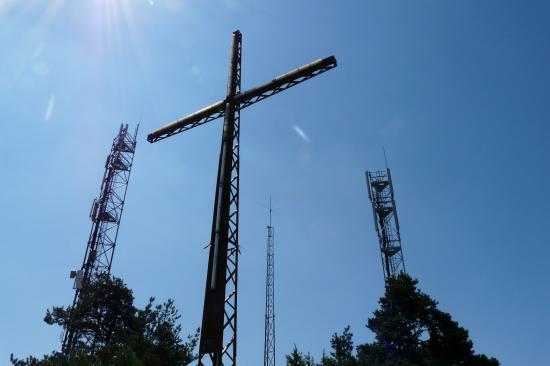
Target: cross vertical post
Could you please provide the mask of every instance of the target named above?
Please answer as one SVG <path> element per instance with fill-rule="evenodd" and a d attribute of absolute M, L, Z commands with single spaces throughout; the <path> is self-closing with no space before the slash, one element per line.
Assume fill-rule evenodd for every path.
<path fill-rule="evenodd" d="M 241 61 L 242 37 L 240 31 L 235 31 L 233 35 L 228 81 L 227 94 L 225 101 L 225 112 L 215 198 L 209 258 L 201 334 L 199 349 L 199 365 L 204 365 L 208 358 L 215 366 L 225 364 L 222 358 L 227 358 L 231 364 L 235 364 L 236 354 L 237 281 L 238 269 L 238 209 L 239 163 L 240 107 L 234 103 L 234 96 L 240 92 L 241 76 Z M 228 343 L 223 345 L 224 333 L 228 335 Z"/>

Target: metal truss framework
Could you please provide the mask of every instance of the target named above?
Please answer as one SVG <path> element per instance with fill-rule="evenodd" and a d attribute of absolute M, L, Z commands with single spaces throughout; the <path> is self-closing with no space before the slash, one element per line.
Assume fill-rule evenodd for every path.
<path fill-rule="evenodd" d="M 261 86 L 241 93 L 241 73 L 242 35 L 238 30 L 233 33 L 227 92 L 225 99 L 158 129 L 148 135 L 147 140 L 153 143 L 204 124 L 224 116 L 224 122 L 218 170 L 206 284 L 201 333 L 199 347 L 199 365 L 228 366 L 237 364 L 237 294 L 239 245 L 238 240 L 239 192 L 239 156 L 240 110 L 331 69 L 336 67 L 336 60 L 333 56 L 313 62 L 284 74 Z"/>
<path fill-rule="evenodd" d="M 113 141 L 110 153 L 107 157 L 99 198 L 94 199 L 90 213 L 92 224 L 83 262 L 80 270 L 71 272 L 71 277 L 75 279 L 74 285 L 75 293 L 72 305 L 72 309 L 79 303 L 82 288 L 96 279 L 98 275 L 110 272 L 123 210 L 136 147 L 138 126 L 133 135 L 129 133 L 127 124 L 122 124 L 117 135 Z M 80 333 L 73 329 L 65 328 L 62 343 L 62 352 L 67 353 L 75 349 L 94 349 L 94 334 L 88 333 Z"/>
<path fill-rule="evenodd" d="M 390 169 L 386 167 L 386 170 L 380 171 L 367 171 L 366 175 L 369 197 L 371 201 L 373 210 L 374 223 L 378 236 L 383 270 L 385 281 L 403 272 L 406 272 L 401 243 L 399 224 L 394 196 L 394 191 L 391 176 Z"/>
<path fill-rule="evenodd" d="M 267 254 L 266 277 L 266 297 L 265 320 L 264 356 L 264 366 L 275 366 L 275 302 L 274 263 L 274 229 L 271 218 L 272 214 L 271 204 L 270 203 L 269 214 L 269 224 L 267 227 Z"/>
<path fill-rule="evenodd" d="M 324 59 L 320 59 L 288 72 L 277 77 L 270 82 L 259 87 L 248 90 L 242 93 L 237 93 L 231 98 L 234 100 L 221 100 L 185 117 L 172 122 L 160 128 L 148 135 L 148 141 L 152 143 L 180 133 L 214 120 L 225 116 L 226 111 L 225 106 L 228 101 L 233 102 L 241 110 L 273 95 L 274 95 L 332 69 L 337 66 L 336 60 L 333 55 Z"/>

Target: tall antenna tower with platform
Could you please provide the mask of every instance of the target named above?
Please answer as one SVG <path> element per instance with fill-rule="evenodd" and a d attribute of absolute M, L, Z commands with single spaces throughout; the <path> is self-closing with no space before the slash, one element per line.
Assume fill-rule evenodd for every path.
<path fill-rule="evenodd" d="M 372 205 L 374 222 L 378 237 L 381 255 L 384 278 L 386 282 L 390 278 L 406 272 L 401 243 L 399 224 L 390 170 L 386 165 L 386 169 L 381 171 L 365 171 L 369 196 Z"/>
<path fill-rule="evenodd" d="M 272 214 L 271 201 L 270 199 L 269 214 L 269 224 L 267 227 L 267 257 L 266 280 L 266 297 L 265 320 L 264 358 L 264 366 L 275 366 L 275 324 L 274 283 L 274 228 L 272 225 Z"/>
<path fill-rule="evenodd" d="M 92 222 L 92 226 L 86 248 L 84 259 L 80 270 L 72 270 L 70 278 L 74 278 L 74 287 L 75 293 L 72 305 L 73 310 L 81 300 L 81 291 L 87 284 L 91 283 L 102 273 L 110 273 L 115 248 L 134 156 L 137 139 L 138 125 L 133 134 L 129 132 L 127 124 L 121 124 L 118 134 L 113 141 L 111 149 L 105 164 L 105 172 L 101 182 L 100 196 L 93 201 L 90 213 L 90 218 Z M 76 329 L 65 328 L 62 343 L 62 351 L 66 354 L 75 349 L 93 348 L 94 340 L 92 335 L 79 333 Z"/>

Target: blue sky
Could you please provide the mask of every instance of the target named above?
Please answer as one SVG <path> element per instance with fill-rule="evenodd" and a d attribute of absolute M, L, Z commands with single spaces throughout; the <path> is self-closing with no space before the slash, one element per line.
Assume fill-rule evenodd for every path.
<path fill-rule="evenodd" d="M 549 365 L 550 293 L 548 267 L 549 138 L 550 30 L 548 23 L 550 5 L 543 1 L 303 1 L 91 0 L 86 2 L 0 0 L 0 110 L 1 222 L 0 291 L 0 364 L 6 364 L 10 353 L 41 355 L 59 347 L 61 330 L 41 322 L 46 308 L 70 303 L 73 295 L 68 270 L 81 264 L 90 224 L 87 213 L 98 191 L 106 154 L 121 122 L 143 123 L 112 271 L 134 290 L 138 306 L 153 294 L 160 300 L 173 297 L 182 313 L 184 329 L 189 332 L 200 325 L 207 257 L 204 245 L 209 239 L 221 126 L 220 120 L 153 145 L 144 141 L 148 131 L 224 97 L 231 31 L 243 31 L 243 90 L 262 83 L 287 70 L 333 53 L 338 58 L 338 68 L 245 110 L 242 115 L 241 158 L 241 244 L 239 308 L 239 362 L 243 365 L 262 364 L 263 336 L 266 204 L 272 194 L 275 209 L 277 352 L 279 366 L 294 344 L 318 357 L 333 333 L 350 324 L 357 343 L 373 338 L 364 325 L 383 292 L 383 279 L 363 171 L 383 168 L 382 145 L 387 151 L 395 187 L 407 269 L 440 306 L 470 331 L 476 350 L 498 358 L 505 365 Z"/>

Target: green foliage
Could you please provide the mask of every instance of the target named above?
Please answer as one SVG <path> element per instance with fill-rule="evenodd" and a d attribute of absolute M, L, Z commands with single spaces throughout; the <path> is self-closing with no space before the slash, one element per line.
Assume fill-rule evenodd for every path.
<path fill-rule="evenodd" d="M 112 278 L 107 274 L 100 274 L 95 281 L 81 290 L 80 303 L 74 308 L 53 307 L 52 311 L 48 310 L 44 319 L 47 324 L 56 325 L 78 331 L 79 336 L 76 342 L 76 348 L 81 350 L 86 354 L 92 353 L 94 349 L 102 352 L 121 348 L 126 337 L 129 333 L 134 334 L 137 330 L 136 315 L 138 311 L 133 304 L 134 299 L 132 291 L 126 287 L 122 280 L 118 278 Z M 86 343 L 86 339 L 94 339 L 93 344 Z"/>
<path fill-rule="evenodd" d="M 353 339 L 353 335 L 350 331 L 350 327 L 348 325 L 340 336 L 335 332 L 330 340 L 331 348 L 331 353 L 327 356 L 324 352 L 317 366 L 357 366 L 357 361 L 353 354 L 354 348 Z"/>
<path fill-rule="evenodd" d="M 155 299 L 151 297 L 144 309 L 135 308 L 133 293 L 120 279 L 101 274 L 93 283 L 82 289 L 80 303 L 75 307 L 56 307 L 47 311 L 44 321 L 49 324 L 63 326 L 78 332 L 77 347 L 79 353 L 72 353 L 67 356 L 55 352 L 40 359 L 31 356 L 21 360 L 11 357 L 12 364 L 16 366 L 83 366 L 87 365 L 140 366 L 167 365 L 181 366 L 186 365 L 195 359 L 194 351 L 198 340 L 198 330 L 184 342 L 180 336 L 181 328 L 179 321 L 181 317 L 172 299 L 160 304 L 155 304 Z M 86 339 L 94 340 L 91 345 Z"/>
<path fill-rule="evenodd" d="M 375 341 L 357 346 L 354 355 L 353 335 L 347 326 L 341 335 L 333 334 L 330 344 L 332 349 L 328 357 L 324 352 L 317 366 L 499 366 L 498 360 L 482 355 L 475 355 L 472 342 L 469 338 L 468 332 L 452 319 L 450 315 L 439 310 L 435 301 L 417 288 L 418 281 L 404 274 L 388 281 L 385 294 L 379 301 L 380 307 L 368 321 L 367 326 L 375 335 Z M 295 347 L 293 352 L 287 356 L 287 366 L 305 366 L 303 354 Z"/>
<path fill-rule="evenodd" d="M 402 274 L 396 278 L 388 280 L 385 295 L 379 301 L 380 307 L 368 321 L 367 327 L 376 334 L 374 343 L 358 346 L 358 359 L 360 363 L 374 366 L 381 365 L 414 365 L 437 366 L 441 365 L 490 366 L 500 365 L 496 359 L 474 354 L 472 342 L 469 338 L 468 332 L 452 319 L 450 315 L 437 309 L 437 302 L 432 299 L 417 288 L 418 281 L 413 279 L 406 274 Z"/>
<path fill-rule="evenodd" d="M 348 325 L 344 330 L 342 335 L 339 335 L 335 332 L 330 342 L 331 344 L 332 350 L 329 357 L 324 359 L 329 360 L 329 365 L 342 366 L 352 366 L 356 364 L 353 354 L 354 347 L 353 344 L 353 335 L 350 331 L 350 327 Z"/>
<path fill-rule="evenodd" d="M 314 360 L 313 359 L 309 353 L 305 355 L 298 351 L 298 350 L 295 344 L 293 351 L 288 355 L 286 355 L 286 365 L 289 366 L 315 366 Z"/>
<path fill-rule="evenodd" d="M 11 354 L 10 360 L 14 366 L 91 366 L 96 365 L 92 357 L 89 357 L 84 354 L 80 352 L 72 353 L 67 357 L 58 352 L 53 351 L 51 355 L 44 355 L 42 359 L 40 359 L 30 356 L 23 360 L 16 359 Z"/>
<path fill-rule="evenodd" d="M 128 346 L 125 346 L 114 353 L 112 360 L 112 366 L 142 366 L 143 364 L 137 357 L 133 350 Z"/>

